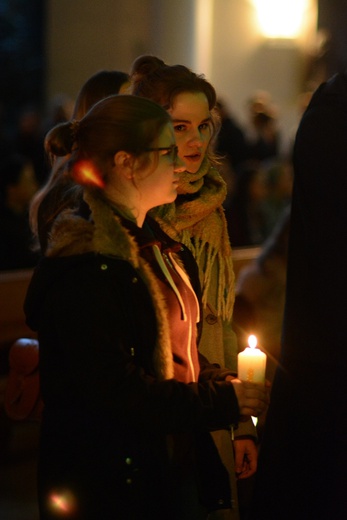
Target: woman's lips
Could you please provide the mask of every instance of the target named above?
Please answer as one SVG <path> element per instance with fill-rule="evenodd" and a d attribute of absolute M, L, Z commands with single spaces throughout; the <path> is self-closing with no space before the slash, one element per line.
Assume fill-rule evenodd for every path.
<path fill-rule="evenodd" d="M 201 153 L 195 153 L 197 154 L 186 155 L 185 154 L 184 159 L 189 161 L 198 162 L 201 160 Z"/>

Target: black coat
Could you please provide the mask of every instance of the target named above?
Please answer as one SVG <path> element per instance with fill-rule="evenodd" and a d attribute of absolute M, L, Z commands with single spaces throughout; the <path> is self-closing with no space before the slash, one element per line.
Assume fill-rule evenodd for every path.
<path fill-rule="evenodd" d="M 40 450 L 39 493 L 42 518 L 52 518 L 44 502 L 52 492 L 72 491 L 80 503 L 75 518 L 93 519 L 171 518 L 175 497 L 172 464 L 178 451 L 193 441 L 194 447 L 182 459 L 190 472 L 198 470 L 201 476 L 198 480 L 207 508 L 229 507 L 228 478 L 208 434 L 209 429 L 224 427 L 238 421 L 239 411 L 233 387 L 223 379 L 230 372 L 211 365 L 201 356 L 200 382 L 187 385 L 173 379 L 159 380 L 154 362 L 158 328 L 156 304 L 150 294 L 142 273 L 124 253 L 124 248 L 118 245 L 119 255 L 92 252 L 45 258 L 36 270 L 27 297 L 25 307 L 29 325 L 39 332 L 41 389 L 45 405 Z M 188 249 L 182 248 L 179 256 L 192 275 L 193 286 L 198 284 L 197 270 Z M 142 248 L 154 241 L 127 222 L 128 227 Z M 176 247 L 172 240 L 161 234 L 166 247 Z M 124 226 L 119 233 L 127 236 Z M 168 441 L 174 452 L 169 454 Z"/>
<path fill-rule="evenodd" d="M 344 520 L 347 516 L 347 384 L 346 371 L 347 365 L 346 304 L 347 280 L 347 74 L 338 74 L 318 89 L 303 117 L 297 133 L 294 151 L 294 165 L 295 173 L 288 263 L 287 292 L 283 332 L 281 367 L 277 371 L 273 386 L 265 433 L 260 452 L 253 516 L 254 520 L 325 519 Z"/>

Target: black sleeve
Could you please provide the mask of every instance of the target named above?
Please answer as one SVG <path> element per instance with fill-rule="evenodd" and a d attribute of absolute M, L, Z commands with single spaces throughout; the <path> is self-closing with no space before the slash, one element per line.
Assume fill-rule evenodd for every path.
<path fill-rule="evenodd" d="M 137 362 L 136 350 L 143 348 L 144 339 L 137 327 L 143 328 L 143 322 L 135 316 L 129 322 L 128 309 L 124 303 L 125 299 L 133 303 L 137 314 L 143 316 L 146 320 L 153 321 L 150 298 L 142 280 L 132 283 L 136 272 L 125 262 L 116 262 L 116 266 L 105 269 L 101 266 L 89 265 L 71 271 L 55 284 L 44 303 L 40 331 L 41 382 L 44 399 L 49 403 L 57 399 L 57 406 L 62 399 L 71 404 L 75 403 L 95 413 L 112 415 L 139 428 L 152 429 L 157 431 L 170 432 L 232 424 L 238 421 L 239 410 L 232 384 L 205 378 L 196 384 L 187 385 L 172 379 L 160 382 L 143 364 Z"/>

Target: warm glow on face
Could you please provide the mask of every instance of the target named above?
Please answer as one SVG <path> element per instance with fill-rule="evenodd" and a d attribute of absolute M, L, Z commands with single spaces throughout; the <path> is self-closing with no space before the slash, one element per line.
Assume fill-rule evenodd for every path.
<path fill-rule="evenodd" d="M 83 185 L 87 184 L 96 186 L 100 188 L 104 188 L 104 182 L 100 175 L 93 164 L 87 161 L 81 161 L 75 165 L 74 170 L 75 181 Z"/>
<path fill-rule="evenodd" d="M 309 8 L 309 0 L 252 0 L 257 12 L 259 24 L 263 35 L 269 38 L 295 38 L 300 35 L 305 17 Z"/>

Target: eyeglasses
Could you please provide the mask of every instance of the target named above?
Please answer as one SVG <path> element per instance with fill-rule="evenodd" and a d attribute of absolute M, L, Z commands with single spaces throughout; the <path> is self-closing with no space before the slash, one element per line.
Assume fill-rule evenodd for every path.
<path fill-rule="evenodd" d="M 149 148 L 145 150 L 148 151 L 168 151 L 171 159 L 174 164 L 177 160 L 178 154 L 178 146 L 176 145 L 172 145 L 169 147 Z"/>

